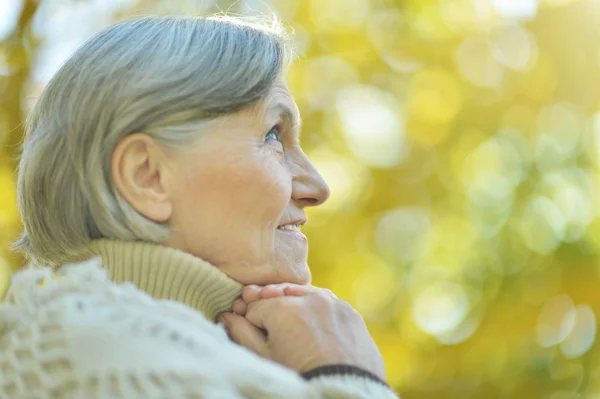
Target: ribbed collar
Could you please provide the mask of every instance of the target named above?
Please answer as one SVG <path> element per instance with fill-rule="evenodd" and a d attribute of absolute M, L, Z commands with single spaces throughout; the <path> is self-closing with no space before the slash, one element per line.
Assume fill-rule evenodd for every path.
<path fill-rule="evenodd" d="M 179 250 L 152 243 L 101 239 L 93 240 L 89 246 L 82 250 L 82 255 L 87 257 L 98 256 L 102 258 L 104 267 L 108 269 L 110 280 L 117 282 L 130 282 L 156 299 L 168 299 L 181 302 L 202 312 L 210 320 L 214 321 L 220 313 L 231 310 L 234 301 L 241 296 L 243 285 L 237 282 L 209 263 L 197 257 Z"/>

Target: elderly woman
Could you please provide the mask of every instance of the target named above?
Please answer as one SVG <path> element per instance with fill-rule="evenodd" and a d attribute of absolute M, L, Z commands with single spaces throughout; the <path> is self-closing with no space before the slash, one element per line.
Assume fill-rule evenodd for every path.
<path fill-rule="evenodd" d="M 386 383 L 382 359 L 359 314 L 328 291 L 310 286 L 306 238 L 299 230 L 306 221 L 305 208 L 322 204 L 329 196 L 328 187 L 299 146 L 300 115 L 283 77 L 287 57 L 286 40 L 277 25 L 264 26 L 229 18 L 168 18 L 143 18 L 111 27 L 86 43 L 62 67 L 47 86 L 29 118 L 18 178 L 18 199 L 25 232 L 15 246 L 31 260 L 31 266 L 16 274 L 0 312 L 0 398 L 396 398 Z"/>

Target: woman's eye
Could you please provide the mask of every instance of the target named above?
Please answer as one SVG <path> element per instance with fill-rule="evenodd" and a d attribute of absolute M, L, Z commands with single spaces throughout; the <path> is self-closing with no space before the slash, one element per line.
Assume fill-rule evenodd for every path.
<path fill-rule="evenodd" d="M 265 138 L 266 141 L 273 140 L 277 141 L 281 141 L 279 135 L 279 130 L 278 126 L 276 126 L 272 128 L 271 129 L 266 135 Z"/>

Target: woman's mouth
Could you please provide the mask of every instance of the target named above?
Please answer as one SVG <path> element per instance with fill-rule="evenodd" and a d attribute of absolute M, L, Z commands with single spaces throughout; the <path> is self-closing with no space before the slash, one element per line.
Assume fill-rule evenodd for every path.
<path fill-rule="evenodd" d="M 277 230 L 283 234 L 306 242 L 307 241 L 307 237 L 301 232 L 299 224 L 288 224 L 284 225 L 278 226 Z"/>
<path fill-rule="evenodd" d="M 282 230 L 299 231 L 300 231 L 300 225 L 298 224 L 288 224 L 284 225 L 278 226 L 278 229 Z"/>

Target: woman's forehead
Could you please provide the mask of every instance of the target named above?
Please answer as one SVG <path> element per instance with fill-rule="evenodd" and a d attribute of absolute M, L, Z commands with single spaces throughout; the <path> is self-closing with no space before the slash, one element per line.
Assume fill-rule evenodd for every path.
<path fill-rule="evenodd" d="M 285 106 L 297 110 L 296 104 L 294 99 L 287 85 L 283 82 L 279 82 L 274 85 L 265 98 L 263 102 L 265 109 L 274 108 Z"/>
<path fill-rule="evenodd" d="M 273 117 L 278 116 L 288 120 L 293 127 L 299 128 L 301 121 L 299 110 L 295 101 L 285 82 L 278 82 L 273 88 L 262 103 L 262 112 L 264 112 L 267 117 Z"/>

